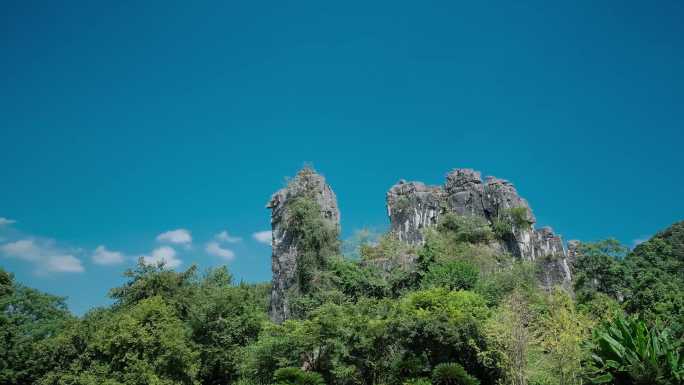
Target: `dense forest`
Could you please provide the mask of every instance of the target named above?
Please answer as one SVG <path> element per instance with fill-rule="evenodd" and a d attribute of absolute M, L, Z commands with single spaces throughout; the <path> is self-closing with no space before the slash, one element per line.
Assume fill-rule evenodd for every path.
<path fill-rule="evenodd" d="M 500 228 L 472 216 L 444 215 L 436 226 L 425 230 L 425 243 L 412 247 L 388 233 L 375 240 L 360 234 L 344 256 L 338 228 L 321 215 L 315 201 L 305 197 L 292 202 L 290 224 L 298 238 L 297 290 L 290 293 L 291 316 L 283 322 L 271 322 L 268 312 L 271 284 L 236 283 L 226 266 L 200 272 L 195 266 L 183 271 L 141 263 L 125 273 L 126 283 L 110 290 L 113 305 L 92 310 L 80 318 L 69 313 L 63 299 L 22 285 L 8 272 L 0 269 L 0 384 L 76 385 L 265 384 L 409 384 L 413 385 L 482 384 L 540 385 L 545 384 L 684 384 L 684 222 L 676 223 L 630 251 L 614 239 L 580 244 L 572 267 L 572 288 L 542 288 L 537 281 L 539 265 L 505 256 L 488 246 L 492 239 L 506 235 Z M 417 256 L 415 267 L 384 269 L 372 261 L 390 261 L 409 254 Z"/>

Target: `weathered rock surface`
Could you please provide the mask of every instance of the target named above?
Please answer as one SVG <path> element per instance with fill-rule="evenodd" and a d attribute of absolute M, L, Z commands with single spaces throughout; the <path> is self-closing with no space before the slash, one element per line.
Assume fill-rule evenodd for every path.
<path fill-rule="evenodd" d="M 423 238 L 422 231 L 423 228 L 436 224 L 438 215 L 443 211 L 443 207 L 445 195 L 443 190 L 437 186 L 427 186 L 419 182 L 411 182 L 407 183 L 402 180 L 391 188 L 387 194 L 387 203 L 388 215 L 393 219 L 391 222 L 391 229 L 398 237 L 401 240 L 411 244 L 417 244 L 421 242 Z"/>
<path fill-rule="evenodd" d="M 295 199 L 299 197 L 307 197 L 314 200 L 319 206 L 322 216 L 339 227 L 340 215 L 335 194 L 326 182 L 324 177 L 309 168 L 304 168 L 290 181 L 286 187 L 274 193 L 267 205 L 272 211 L 271 215 L 272 235 L 272 270 L 273 274 L 269 313 L 271 319 L 275 322 L 279 323 L 287 319 L 290 313 L 290 306 L 288 294 L 298 290 L 296 277 L 297 271 L 297 258 L 299 254 L 297 241 L 293 231 L 287 225 L 290 214 L 288 206 Z"/>
<path fill-rule="evenodd" d="M 511 234 L 508 238 L 501 241 L 501 249 L 523 260 L 543 262 L 540 281 L 543 286 L 550 287 L 556 284 L 569 285 L 571 274 L 562 240 L 548 227 L 534 230 L 536 219 L 527 201 L 520 197 L 512 182 L 488 176 L 483 184 L 480 172 L 470 169 L 456 169 L 447 174 L 445 184 L 441 186 L 427 186 L 420 182 L 407 182 L 402 180 L 388 191 L 386 199 L 392 232 L 401 240 L 416 245 L 424 241 L 423 235 L 424 229 L 437 224 L 440 216 L 446 213 L 455 213 L 461 215 L 473 215 L 481 217 L 492 223 L 510 214 L 511 209 L 523 209 L 523 220 L 513 225 Z"/>
<path fill-rule="evenodd" d="M 550 289 L 559 284 L 570 290 L 571 278 L 571 273 L 570 264 L 560 236 L 557 236 L 549 226 L 534 230 L 534 236 L 531 243 L 532 247 L 532 260 L 536 261 L 539 267 L 537 277 L 542 287 L 546 289 Z"/>

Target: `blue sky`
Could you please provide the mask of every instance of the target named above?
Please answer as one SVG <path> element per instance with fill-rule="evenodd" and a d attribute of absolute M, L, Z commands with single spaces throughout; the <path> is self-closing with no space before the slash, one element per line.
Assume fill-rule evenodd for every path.
<path fill-rule="evenodd" d="M 80 314 L 91 306 L 107 304 L 106 291 L 122 282 L 121 272 L 138 256 L 173 258 L 183 268 L 195 263 L 205 267 L 227 263 L 238 279 L 261 282 L 270 279 L 270 247 L 252 238 L 254 233 L 270 229 L 267 198 L 307 161 L 327 176 L 338 196 L 345 238 L 361 227 L 386 228 L 385 191 L 401 178 L 439 184 L 451 168 L 470 167 L 513 181 L 532 206 L 540 225 L 549 225 L 566 238 L 593 240 L 613 236 L 628 244 L 684 218 L 682 145 L 684 141 L 684 4 L 675 1 L 643 2 L 427 2 L 249 2 L 56 2 L 5 1 L 0 23 L 2 85 L 0 89 L 0 218 L 0 265 L 15 273 L 20 282 L 69 298 L 70 308 Z"/>

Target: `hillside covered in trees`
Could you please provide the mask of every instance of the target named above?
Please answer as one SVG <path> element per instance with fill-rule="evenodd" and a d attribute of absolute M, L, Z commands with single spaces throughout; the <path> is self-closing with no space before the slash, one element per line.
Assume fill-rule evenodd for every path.
<path fill-rule="evenodd" d="M 483 183 L 470 171 L 450 174 L 443 188 L 402 182 L 387 193 L 391 230 L 376 239 L 359 234 L 343 255 L 336 196 L 322 177 L 305 168 L 271 199 L 273 231 L 273 282 L 258 284 L 236 283 L 225 266 L 201 272 L 194 266 L 182 272 L 142 262 L 125 273 L 126 283 L 109 291 L 114 304 L 77 317 L 68 312 L 64 299 L 23 286 L 8 272 L 0 269 L 0 384 L 79 385 L 146 385 L 293 384 L 481 385 L 684 384 L 684 222 L 677 222 L 631 250 L 612 239 L 595 242 L 570 242 L 567 247 L 548 229 L 535 229 L 531 209 L 508 182 L 496 179 Z"/>

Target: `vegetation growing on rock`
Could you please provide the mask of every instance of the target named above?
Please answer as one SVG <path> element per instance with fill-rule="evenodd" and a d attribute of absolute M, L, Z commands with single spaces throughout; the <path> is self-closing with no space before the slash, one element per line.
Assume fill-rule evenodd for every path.
<path fill-rule="evenodd" d="M 176 385 L 262 384 L 323 385 L 481 384 L 485 385 L 682 384 L 684 380 L 684 355 L 682 351 L 684 294 L 684 221 L 676 224 L 629 252 L 614 240 L 579 244 L 573 265 L 574 291 L 558 282 L 553 288 L 539 283 L 539 263 L 508 253 L 493 223 L 477 215 L 445 213 L 422 233 L 422 244 L 408 244 L 391 232 L 360 247 L 361 259 L 349 259 L 340 255 L 338 213 L 331 189 L 312 173 L 304 173 L 273 197 L 274 221 L 274 281 L 270 284 L 236 284 L 225 266 L 200 274 L 194 266 L 182 272 L 142 263 L 123 274 L 128 281 L 109 292 L 114 304 L 74 318 L 66 309 L 63 299 L 17 284 L 12 275 L 0 269 L 0 384 L 81 385 Z M 527 209 L 509 213 L 516 227 L 530 223 Z M 498 181 L 499 188 L 511 192 L 511 185 Z"/>

